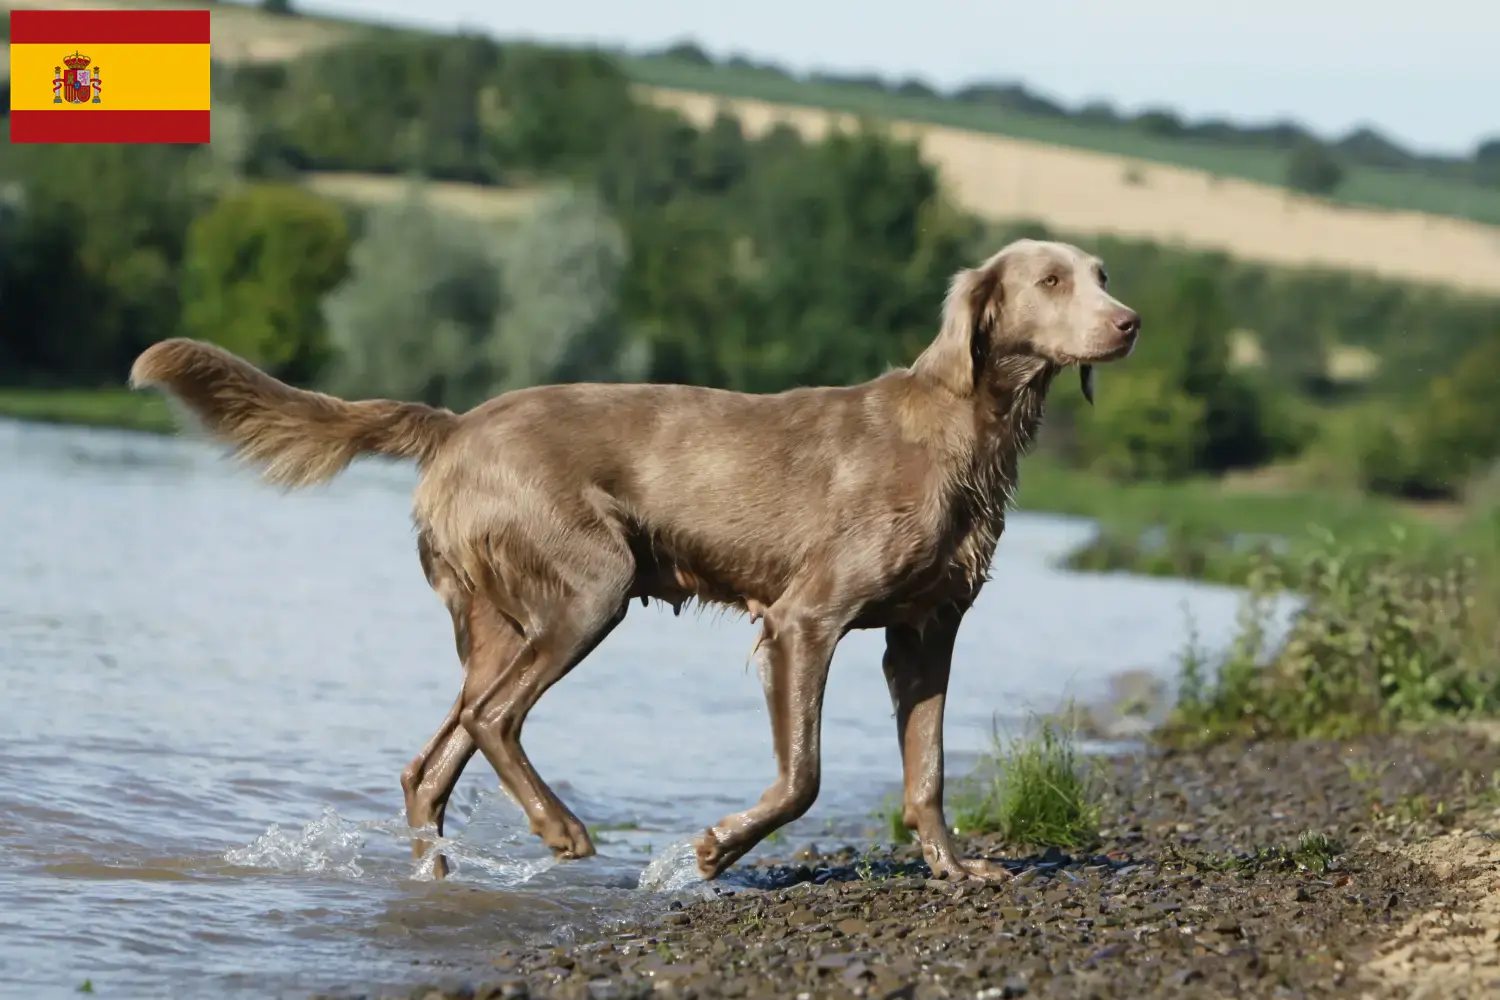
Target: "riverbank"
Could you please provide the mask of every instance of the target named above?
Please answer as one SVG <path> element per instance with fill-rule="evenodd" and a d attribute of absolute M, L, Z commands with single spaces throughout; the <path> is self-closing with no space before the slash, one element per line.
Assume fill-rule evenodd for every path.
<path fill-rule="evenodd" d="M 172 433 L 175 427 L 169 406 L 159 394 L 133 391 L 125 388 L 111 389 L 44 389 L 0 388 L 0 417 L 58 424 L 129 430 L 160 434 Z"/>
<path fill-rule="evenodd" d="M 1072 857 L 1055 850 L 1028 856 L 986 837 L 965 839 L 968 853 L 1003 859 L 1017 877 L 996 887 L 960 887 L 928 881 L 925 866 L 910 846 L 878 857 L 808 846 L 793 859 L 753 870 L 765 888 L 718 887 L 718 898 L 671 902 L 647 923 L 619 927 L 607 936 L 498 951 L 485 981 L 370 991 L 371 996 L 584 998 L 677 997 L 1192 997 L 1205 996 L 1408 997 L 1420 982 L 1440 982 L 1445 997 L 1479 996 L 1500 988 L 1500 920 L 1484 894 L 1500 880 L 1498 744 L 1484 734 L 1453 728 L 1346 742 L 1265 743 L 1192 753 L 1119 756 L 1104 761 L 1103 828 L 1099 844 Z"/>

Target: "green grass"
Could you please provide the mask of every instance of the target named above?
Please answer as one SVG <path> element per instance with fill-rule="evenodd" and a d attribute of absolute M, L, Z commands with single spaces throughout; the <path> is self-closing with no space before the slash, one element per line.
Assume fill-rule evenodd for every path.
<path fill-rule="evenodd" d="M 138 392 L 123 389 L 0 389 L 0 417 L 5 417 L 43 422 L 115 428 L 158 433 L 171 433 L 175 427 L 169 407 L 165 400 L 156 393 Z"/>
<path fill-rule="evenodd" d="M 970 778 L 955 791 L 954 824 L 962 833 L 997 833 L 1009 844 L 1039 847 L 1082 848 L 1098 843 L 1101 789 L 1096 768 L 1079 753 L 1070 732 L 1047 719 L 1036 721 L 1033 733 L 1003 742 L 996 734 L 993 747 Z"/>
<path fill-rule="evenodd" d="M 1300 836 L 1297 844 L 1292 847 L 1281 846 L 1259 849 L 1252 853 L 1220 854 L 1169 848 L 1170 855 L 1201 872 L 1233 872 L 1247 879 L 1264 872 L 1281 870 L 1286 871 L 1303 870 L 1323 876 L 1336 868 L 1338 860 L 1345 850 L 1341 843 L 1324 833 L 1309 831 Z"/>
<path fill-rule="evenodd" d="M 1263 491 L 1235 490 L 1220 480 L 1206 477 L 1173 482 L 1115 483 L 1091 472 L 1070 468 L 1045 452 L 1026 457 L 1021 466 L 1017 508 L 1093 518 L 1108 530 L 1124 534 L 1166 527 L 1186 533 L 1233 532 L 1248 535 L 1295 536 L 1317 527 L 1348 536 L 1366 537 L 1387 531 L 1395 523 L 1420 532 L 1426 525 L 1401 504 L 1353 490 L 1281 488 Z"/>
<path fill-rule="evenodd" d="M 631 78 L 642 84 L 845 112 L 879 118 L 916 121 L 1196 169 L 1217 175 L 1282 186 L 1289 154 L 1277 150 L 1240 147 L 1192 140 L 1157 138 L 1127 126 L 1034 116 L 942 98 L 886 93 L 855 85 L 797 80 L 770 71 L 724 66 L 706 66 L 664 57 L 626 57 L 622 60 Z M 1500 225 L 1500 189 L 1410 171 L 1351 166 L 1335 200 L 1368 207 L 1429 213 Z"/>

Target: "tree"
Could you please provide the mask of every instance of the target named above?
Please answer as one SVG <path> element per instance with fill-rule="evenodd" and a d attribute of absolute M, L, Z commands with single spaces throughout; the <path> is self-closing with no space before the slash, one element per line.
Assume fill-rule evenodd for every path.
<path fill-rule="evenodd" d="M 1311 139 L 1306 139 L 1298 143 L 1293 149 L 1287 162 L 1286 184 L 1291 190 L 1317 196 L 1330 196 L 1342 185 L 1345 174 L 1344 169 L 1338 160 L 1323 144 Z"/>
<path fill-rule="evenodd" d="M 1473 158 L 1479 179 L 1485 183 L 1500 185 L 1500 137 L 1487 139 L 1478 144 Z"/>
<path fill-rule="evenodd" d="M 333 357 L 327 379 L 328 388 L 340 395 L 405 399 L 462 409 L 483 398 L 487 381 L 480 353 L 500 306 L 500 278 L 495 233 L 468 221 L 434 212 L 426 205 L 419 186 L 414 184 L 403 201 L 371 210 L 363 234 L 351 250 L 349 277 L 325 298 L 324 307 Z"/>
<path fill-rule="evenodd" d="M 552 191 L 500 241 L 498 259 L 503 294 L 502 303 L 484 352 L 491 370 L 490 394 L 550 381 L 606 381 L 641 378 L 646 374 L 649 356 L 643 343 L 629 341 L 620 327 L 616 288 L 627 261 L 625 236 L 594 193 L 563 189 Z"/>
<path fill-rule="evenodd" d="M 836 134 L 800 151 L 786 151 L 758 172 L 746 197 L 745 274 L 753 282 L 761 325 L 758 340 L 739 379 L 739 389 L 779 389 L 798 384 L 847 383 L 873 377 L 892 365 L 909 362 L 934 333 L 938 307 L 953 272 L 970 263 L 976 232 L 972 220 L 953 209 L 941 196 L 936 174 L 913 143 L 895 141 L 873 130 Z"/>
<path fill-rule="evenodd" d="M 633 378 L 645 374 L 647 357 L 627 339 L 617 319 L 615 285 L 625 263 L 625 239 L 595 197 L 561 189 L 547 194 L 530 215 L 501 230 L 429 210 L 416 186 L 404 201 L 372 211 L 365 234 L 352 250 L 350 278 L 326 298 L 325 309 L 336 357 L 328 385 L 339 394 L 414 399 L 463 410 L 508 389 L 560 380 Z"/>
<path fill-rule="evenodd" d="M 177 274 L 187 227 L 199 205 L 204 190 L 193 182 L 193 150 L 185 147 L 136 145 L 35 146 L 10 147 L 4 157 L 4 181 L 17 184 L 22 192 L 13 224 L 11 264 L 3 275 L 6 317 L 0 324 L 0 353 L 10 377 L 66 378 L 78 384 L 120 382 L 137 352 L 175 328 L 180 315 Z"/>
<path fill-rule="evenodd" d="M 183 329 L 187 334 L 217 343 L 265 367 L 296 377 L 305 377 L 318 370 L 327 350 L 320 299 L 346 276 L 350 239 L 344 214 L 338 206 L 303 189 L 283 184 L 251 185 L 226 196 L 190 226 L 183 269 Z"/>

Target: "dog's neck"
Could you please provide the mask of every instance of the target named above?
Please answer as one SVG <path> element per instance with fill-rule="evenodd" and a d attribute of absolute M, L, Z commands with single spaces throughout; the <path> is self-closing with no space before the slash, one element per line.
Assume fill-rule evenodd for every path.
<path fill-rule="evenodd" d="M 969 453 L 957 481 L 957 505 L 951 510 L 962 532 L 955 557 L 976 590 L 988 576 L 994 552 L 1004 528 L 1006 510 L 1014 498 L 1018 482 L 1019 459 L 1030 447 L 1042 420 L 1047 392 L 1059 366 L 1035 357 L 1009 356 L 993 359 L 972 392 L 974 435 Z"/>
<path fill-rule="evenodd" d="M 1029 450 L 1042 423 L 1047 393 L 1059 369 L 1057 365 L 1033 356 L 1011 355 L 994 359 L 978 382 L 974 395 L 976 436 L 972 462 L 973 486 L 986 493 L 987 506 L 997 506 L 997 516 L 1003 517 L 1003 506 L 1012 501 L 1018 482 L 1018 459 Z"/>

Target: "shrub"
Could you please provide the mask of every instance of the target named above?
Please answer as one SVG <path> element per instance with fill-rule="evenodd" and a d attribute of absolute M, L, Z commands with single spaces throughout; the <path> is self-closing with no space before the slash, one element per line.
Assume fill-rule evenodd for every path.
<path fill-rule="evenodd" d="M 1230 738 L 1346 736 L 1408 724 L 1490 714 L 1500 705 L 1500 675 L 1493 618 L 1482 611 L 1487 582 L 1474 559 L 1440 559 L 1410 551 L 1399 532 L 1385 545 L 1353 549 L 1329 539 L 1292 569 L 1305 603 L 1293 620 L 1284 642 L 1266 659 L 1266 646 L 1274 600 L 1286 591 L 1287 571 L 1266 559 L 1252 573 L 1235 644 L 1214 671 L 1198 650 L 1190 648 L 1183 660 L 1179 704 L 1160 737 L 1167 743 L 1198 744 Z"/>
<path fill-rule="evenodd" d="M 1107 371 L 1101 381 L 1094 411 L 1076 414 L 1076 431 L 1081 451 L 1095 470 L 1121 481 L 1166 480 L 1184 477 L 1195 470 L 1203 432 L 1204 401 L 1186 394 L 1170 383 L 1168 374 L 1158 369 Z"/>
<path fill-rule="evenodd" d="M 1298 143 L 1289 157 L 1286 175 L 1286 186 L 1294 191 L 1319 196 L 1330 196 L 1340 187 L 1344 179 L 1344 169 L 1332 152 L 1315 140 L 1307 139 Z"/>

